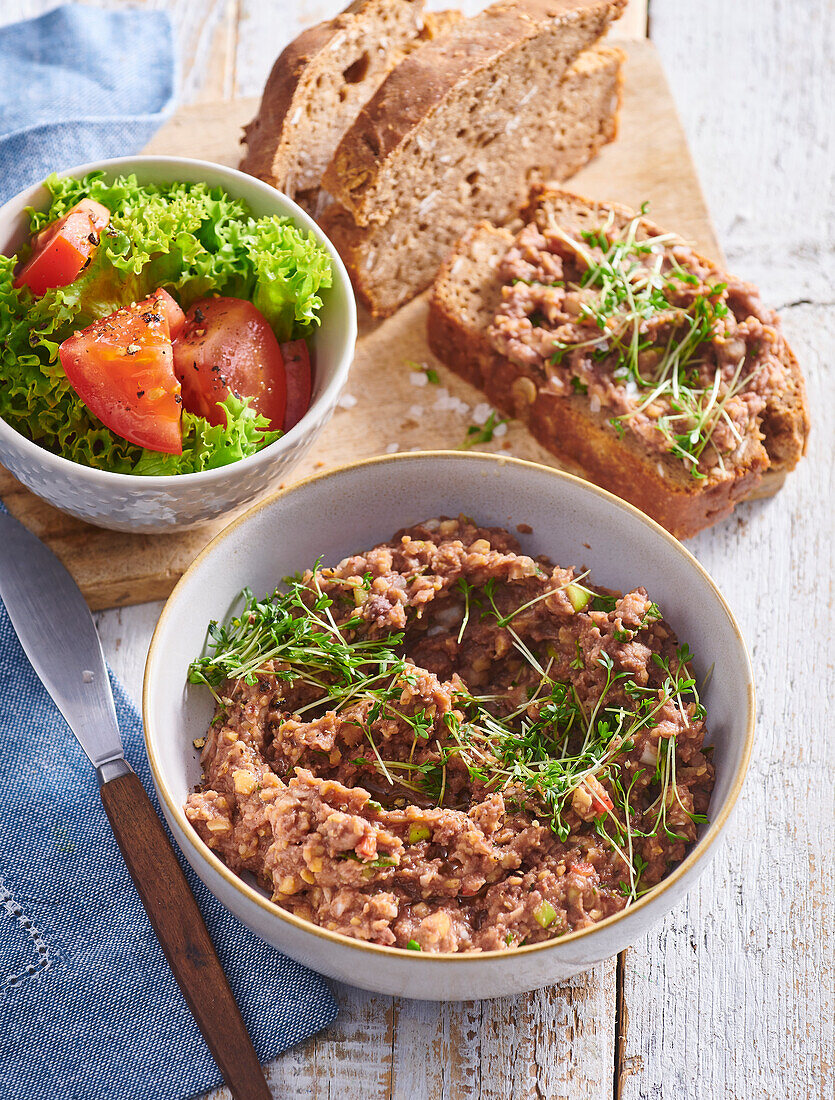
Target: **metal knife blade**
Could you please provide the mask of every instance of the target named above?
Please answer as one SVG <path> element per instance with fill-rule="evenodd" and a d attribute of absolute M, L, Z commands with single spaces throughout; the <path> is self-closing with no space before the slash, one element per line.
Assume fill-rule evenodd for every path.
<path fill-rule="evenodd" d="M 59 560 L 43 542 L 7 513 L 0 513 L 0 594 L 22 646 L 31 664 L 96 769 L 102 782 L 131 770 L 125 761 L 115 708 L 100 641 L 91 613 L 74 579 Z"/>

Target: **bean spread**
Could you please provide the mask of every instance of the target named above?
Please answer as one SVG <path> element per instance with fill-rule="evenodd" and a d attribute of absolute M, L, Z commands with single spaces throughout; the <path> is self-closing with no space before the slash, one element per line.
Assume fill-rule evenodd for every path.
<path fill-rule="evenodd" d="M 523 227 L 499 266 L 503 297 L 490 329 L 491 343 L 500 354 L 535 373 L 549 392 L 561 397 L 583 395 L 593 413 L 658 457 L 673 456 L 694 479 L 716 482 L 761 459 L 762 439 L 782 430 L 769 404 L 790 390 L 790 357 L 776 312 L 764 306 L 755 287 L 722 272 L 671 233 L 652 232 L 640 214 L 628 221 L 613 212 L 568 231 L 543 209 L 538 220 Z"/>
<path fill-rule="evenodd" d="M 585 573 L 523 554 L 513 534 L 462 518 L 429 520 L 366 552 L 297 575 L 264 601 L 247 594 L 245 611 L 222 628 L 213 623 L 209 653 L 192 664 L 191 680 L 211 686 L 218 706 L 202 750 L 203 784 L 187 799 L 186 814 L 201 838 L 236 873 L 253 876 L 279 906 L 319 926 L 371 943 L 427 952 L 509 950 L 584 928 L 629 906 L 683 858 L 707 812 L 714 775 L 705 739 L 705 715 L 689 665 L 692 659 L 643 588 L 622 594 L 593 585 Z"/>

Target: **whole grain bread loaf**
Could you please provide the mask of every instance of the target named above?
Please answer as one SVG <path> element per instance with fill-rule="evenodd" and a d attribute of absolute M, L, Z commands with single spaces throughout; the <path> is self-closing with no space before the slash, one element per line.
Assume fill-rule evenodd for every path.
<path fill-rule="evenodd" d="M 500 270 L 516 240 L 511 232 L 484 222 L 468 231 L 445 261 L 434 284 L 428 320 L 428 342 L 439 359 L 476 387 L 503 413 L 523 420 L 540 443 L 570 468 L 637 506 L 679 538 L 687 538 L 728 515 L 739 501 L 774 493 L 805 451 L 809 425 L 804 382 L 797 361 L 779 329 L 780 383 L 767 393 L 756 431 L 750 434 L 727 469 L 698 480 L 678 457 L 649 448 L 636 436 L 618 430 L 610 411 L 582 392 L 567 391 L 535 363 L 524 364 L 496 351 L 495 324 L 508 292 Z M 623 226 L 636 215 L 614 204 L 593 203 L 563 191 L 539 188 L 524 215 L 534 225 L 559 224 L 574 233 L 597 232 L 601 222 Z M 640 231 L 651 236 L 662 231 L 647 219 L 641 219 Z M 716 265 L 698 257 L 717 281 L 723 277 Z"/>
<path fill-rule="evenodd" d="M 356 0 L 343 13 L 306 30 L 285 48 L 274 64 L 264 90 L 258 113 L 244 130 L 247 151 L 240 168 L 274 185 L 312 211 L 317 207 L 321 177 L 341 138 L 388 73 L 416 43 L 430 40 L 452 22 L 454 16 L 435 15 L 424 25 L 423 0 Z"/>
<path fill-rule="evenodd" d="M 433 150 L 426 149 L 427 175 L 410 177 L 405 166 L 397 207 L 385 221 L 358 225 L 346 207 L 333 203 L 319 220 L 345 262 L 359 298 L 374 316 L 386 316 L 431 284 L 443 259 L 466 227 L 484 218 L 502 222 L 513 216 L 525 200 L 532 182 L 541 179 L 566 180 L 616 136 L 623 54 L 613 47 L 594 47 L 580 54 L 544 102 L 533 84 L 521 82 L 508 89 L 508 102 L 514 102 L 497 116 L 467 109 L 457 120 L 467 130 L 468 152 L 446 153 L 447 143 L 442 132 L 433 137 Z M 550 86 L 549 66 L 544 60 L 538 81 L 540 90 Z"/>

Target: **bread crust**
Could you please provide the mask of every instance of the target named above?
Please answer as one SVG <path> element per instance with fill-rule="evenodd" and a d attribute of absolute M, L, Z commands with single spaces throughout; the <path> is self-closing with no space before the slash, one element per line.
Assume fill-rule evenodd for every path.
<path fill-rule="evenodd" d="M 738 502 L 778 490 L 785 474 L 804 452 L 809 423 L 802 377 L 791 349 L 785 346 L 798 391 L 795 403 L 783 410 L 796 440 L 790 454 L 771 460 L 764 447 L 756 448 L 745 465 L 734 469 L 732 476 L 704 486 L 666 462 L 619 437 L 602 413 L 593 415 L 582 395 L 559 396 L 550 392 L 532 372 L 498 354 L 491 345 L 485 325 L 472 312 L 467 316 L 455 299 L 456 266 L 467 261 L 473 250 L 503 256 L 513 239 L 510 233 L 483 222 L 464 236 L 442 267 L 433 288 L 428 317 L 428 342 L 435 356 L 466 380 L 480 389 L 497 409 L 526 423 L 534 437 L 561 462 L 644 511 L 678 538 L 688 538 L 728 516 Z M 500 299 L 500 283 L 485 262 L 482 279 L 473 292 L 482 298 L 485 317 Z"/>
<path fill-rule="evenodd" d="M 257 115 L 244 129 L 242 141 L 248 149 L 240 165 L 241 169 L 277 187 L 283 187 L 292 162 L 296 139 L 293 117 L 297 109 L 303 107 L 309 96 L 315 94 L 311 78 L 317 65 L 331 61 L 329 54 L 339 35 L 350 30 L 365 13 L 370 0 L 356 0 L 334 18 L 306 29 L 287 45 L 275 62 L 266 83 Z M 421 30 L 420 16 L 425 0 L 404 0 L 415 7 L 415 39 Z"/>
<path fill-rule="evenodd" d="M 309 64 L 333 39 L 338 32 L 337 19 L 308 28 L 286 46 L 274 63 L 266 83 L 257 115 L 244 129 L 242 141 L 247 147 L 247 151 L 239 166 L 241 170 L 264 180 L 274 186 L 282 174 L 282 155 L 286 150 L 288 138 L 284 124 L 290 113 L 294 98 Z"/>
<path fill-rule="evenodd" d="M 406 57 L 382 83 L 343 138 L 323 177 L 323 187 L 351 213 L 358 226 L 387 221 L 392 204 L 379 202 L 378 183 L 399 147 L 428 119 L 455 88 L 494 63 L 505 52 L 540 33 L 544 21 L 562 21 L 567 28 L 585 18 L 591 26 L 574 51 L 566 56 L 566 67 L 587 46 L 599 38 L 610 23 L 620 15 L 627 0 L 508 0 L 493 5 L 473 18 L 452 26 L 447 33 Z"/>

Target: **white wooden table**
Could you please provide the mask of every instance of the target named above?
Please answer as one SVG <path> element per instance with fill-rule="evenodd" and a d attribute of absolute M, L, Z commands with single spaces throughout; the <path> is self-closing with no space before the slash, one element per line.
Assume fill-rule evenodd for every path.
<path fill-rule="evenodd" d="M 730 599 L 751 647 L 759 690 L 758 744 L 740 805 L 723 850 L 696 890 L 652 933 L 617 959 L 556 988 L 491 1002 L 442 1005 L 377 996 L 335 984 L 341 1014 L 332 1028 L 283 1056 L 268 1069 L 275 1097 L 359 1100 L 458 1098 L 616 1100 L 665 1097 L 748 1100 L 835 1095 L 835 761 L 832 605 L 835 354 L 835 129 L 831 114 L 835 96 L 835 6 L 831 0 L 650 0 L 649 31 L 662 55 L 731 269 L 759 283 L 767 300 L 780 307 L 787 331 L 807 374 L 814 425 L 809 456 L 775 499 L 746 507 L 737 518 L 689 543 Z M 299 27 L 337 11 L 335 0 L 147 0 L 149 6 L 169 8 L 181 34 L 185 102 L 258 94 L 274 56 Z M 160 604 L 99 613 L 98 624 L 112 666 L 138 699 L 145 652 Z M 1 0 L 0 23 L 40 12 L 54 0 Z M 637 4 L 625 29 L 641 33 L 645 16 Z"/>

